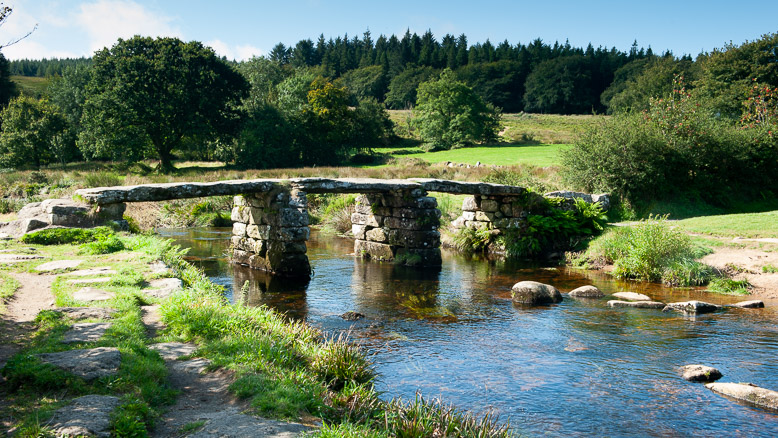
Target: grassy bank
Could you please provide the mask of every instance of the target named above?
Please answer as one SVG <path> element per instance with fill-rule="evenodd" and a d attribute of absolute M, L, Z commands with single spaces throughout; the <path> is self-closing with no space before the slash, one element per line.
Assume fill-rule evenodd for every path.
<path fill-rule="evenodd" d="M 778 238 L 778 211 L 770 211 L 768 212 L 719 215 L 698 217 L 681 220 L 675 223 L 681 229 L 687 232 L 719 237 L 764 238 Z"/>
<path fill-rule="evenodd" d="M 571 145 L 563 144 L 525 145 L 500 144 L 496 145 L 463 148 L 444 151 L 426 152 L 417 147 L 376 149 L 377 152 L 388 154 L 396 159 L 405 158 L 419 159 L 431 164 L 450 162 L 474 165 L 479 162 L 485 165 L 511 166 L 516 165 L 530 165 L 540 167 L 558 166 L 561 162 L 560 152 L 568 149 Z"/>

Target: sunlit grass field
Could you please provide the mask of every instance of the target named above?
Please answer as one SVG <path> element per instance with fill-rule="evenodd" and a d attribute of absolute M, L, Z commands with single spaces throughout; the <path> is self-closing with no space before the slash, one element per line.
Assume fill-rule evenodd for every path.
<path fill-rule="evenodd" d="M 432 164 L 446 162 L 469 164 L 474 165 L 478 162 L 487 165 L 502 165 L 507 166 L 521 164 L 530 165 L 541 167 L 557 166 L 561 164 L 561 151 L 568 149 L 572 146 L 564 143 L 555 145 L 500 145 L 467 147 L 445 151 L 425 152 L 418 147 L 375 149 L 379 152 L 390 154 L 398 158 L 407 157 L 418 158 Z"/>
<path fill-rule="evenodd" d="M 778 238 L 778 210 L 759 213 L 729 214 L 724 215 L 706 216 L 691 218 L 678 221 L 677 225 L 686 232 L 725 237 L 762 238 Z"/>

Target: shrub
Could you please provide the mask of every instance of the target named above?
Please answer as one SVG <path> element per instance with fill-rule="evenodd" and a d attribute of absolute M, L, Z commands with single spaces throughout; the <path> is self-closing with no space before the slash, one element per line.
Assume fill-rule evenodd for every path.
<path fill-rule="evenodd" d="M 107 227 L 98 227 L 90 229 L 70 228 L 56 228 L 48 229 L 26 234 L 22 236 L 21 241 L 28 244 L 55 245 L 68 244 L 81 244 L 97 240 L 103 240 L 113 235 L 113 231 Z"/>
<path fill-rule="evenodd" d="M 83 254 L 90 254 L 94 255 L 114 253 L 126 249 L 123 243 L 116 235 L 104 236 L 106 237 L 100 236 L 95 240 L 81 245 L 79 252 Z"/>
<path fill-rule="evenodd" d="M 453 238 L 456 249 L 465 253 L 482 253 L 486 252 L 492 240 L 493 235 L 487 227 L 474 228 L 465 226 L 457 230 Z"/>
<path fill-rule="evenodd" d="M 710 280 L 707 290 L 713 292 L 730 295 L 745 295 L 749 294 L 749 289 L 752 285 L 746 279 L 740 280 L 736 280 L 729 278 L 715 277 Z"/>

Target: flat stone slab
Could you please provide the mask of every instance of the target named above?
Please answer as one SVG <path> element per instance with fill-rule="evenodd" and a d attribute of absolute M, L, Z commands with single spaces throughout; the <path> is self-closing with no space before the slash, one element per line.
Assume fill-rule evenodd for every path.
<path fill-rule="evenodd" d="M 111 327 L 111 323 L 76 323 L 64 335 L 63 343 L 69 343 L 92 342 L 98 341 L 106 332 Z"/>
<path fill-rule="evenodd" d="M 515 186 L 478 182 L 467 182 L 425 178 L 413 178 L 409 180 L 418 183 L 427 191 L 459 194 L 480 195 L 501 195 L 508 196 L 521 195 L 527 192 L 526 188 Z"/>
<path fill-rule="evenodd" d="M 630 308 L 653 309 L 662 309 L 666 306 L 664 303 L 652 301 L 629 301 L 613 300 L 609 300 L 607 303 L 609 307 L 620 308 Z"/>
<path fill-rule="evenodd" d="M 162 278 L 160 279 L 150 280 L 148 288 L 141 290 L 145 293 L 150 296 L 161 299 L 166 298 L 178 291 L 182 290 L 183 286 L 182 280 L 175 278 Z"/>
<path fill-rule="evenodd" d="M 132 202 L 158 201 L 199 197 L 247 194 L 267 192 L 279 186 L 282 180 L 276 179 L 256 179 L 252 180 L 234 180 L 210 182 L 181 182 L 158 184 L 148 184 L 132 186 L 123 186 L 80 189 L 74 193 L 88 202 L 98 204 L 108 204 Z"/>
<path fill-rule="evenodd" d="M 292 187 L 310 193 L 387 193 L 392 191 L 422 189 L 422 187 L 419 183 L 406 179 L 384 179 L 362 178 L 297 178 L 291 180 Z"/>
<path fill-rule="evenodd" d="M 611 295 L 619 300 L 634 301 L 651 301 L 651 298 L 648 296 L 643 294 L 632 292 L 618 292 Z"/>
<path fill-rule="evenodd" d="M 721 378 L 722 374 L 718 369 L 703 365 L 695 364 L 693 365 L 686 365 L 681 368 L 683 378 L 688 381 L 697 382 L 712 382 Z"/>
<path fill-rule="evenodd" d="M 115 298 L 115 293 L 91 287 L 85 287 L 73 293 L 73 299 L 79 301 L 89 302 L 100 301 L 104 301 L 109 300 Z"/>
<path fill-rule="evenodd" d="M 73 319 L 110 319 L 119 311 L 115 309 L 99 307 L 62 307 L 53 309 L 51 310 L 59 312 Z"/>
<path fill-rule="evenodd" d="M 161 261 L 156 261 L 148 264 L 152 274 L 167 274 L 170 272 L 170 268 Z"/>
<path fill-rule="evenodd" d="M 169 342 L 167 343 L 161 343 L 150 345 L 148 348 L 152 350 L 157 351 L 164 360 L 175 360 L 182 356 L 187 356 L 192 354 L 196 351 L 197 347 L 195 344 L 174 342 Z"/>
<path fill-rule="evenodd" d="M 107 283 L 111 281 L 111 277 L 97 277 L 99 278 L 76 279 L 67 280 L 67 284 L 98 284 Z"/>
<path fill-rule="evenodd" d="M 181 361 L 176 361 L 172 363 L 171 368 L 176 371 L 187 373 L 199 374 L 206 373 L 207 367 L 211 365 L 211 361 L 206 359 L 200 358 Z"/>
<path fill-rule="evenodd" d="M 79 349 L 54 353 L 46 353 L 37 355 L 41 361 L 48 363 L 82 378 L 88 381 L 107 376 L 117 373 L 121 362 L 121 354 L 117 348 L 109 347 L 99 347 L 91 349 Z"/>
<path fill-rule="evenodd" d="M 0 263 L 15 263 L 28 261 L 41 259 L 45 258 L 43 256 L 31 254 L 0 254 Z"/>
<path fill-rule="evenodd" d="M 238 409 L 230 407 L 221 411 L 200 416 L 197 420 L 205 420 L 206 424 L 199 430 L 189 436 L 189 438 L 216 438 L 261 437 L 286 438 L 298 438 L 302 433 L 313 430 L 309 427 L 295 423 L 288 423 L 280 421 L 258 418 L 240 413 Z"/>
<path fill-rule="evenodd" d="M 105 275 L 112 275 L 117 274 L 117 271 L 109 267 L 95 267 L 97 268 L 92 268 L 80 270 L 75 271 L 64 274 L 70 276 L 82 276 Z"/>
<path fill-rule="evenodd" d="M 49 423 L 53 433 L 57 436 L 87 436 L 110 437 L 110 414 L 120 404 L 117 397 L 101 395 L 87 395 L 75 399 L 68 405 L 57 410 Z"/>
<path fill-rule="evenodd" d="M 575 289 L 569 292 L 569 296 L 573 297 L 582 298 L 599 298 L 604 296 L 604 293 L 596 287 L 591 285 L 586 285 Z"/>
<path fill-rule="evenodd" d="M 69 270 L 75 268 L 84 262 L 83 260 L 60 260 L 44 263 L 36 267 L 35 270 L 41 272 L 49 272 L 59 270 Z"/>
<path fill-rule="evenodd" d="M 694 315 L 716 312 L 722 308 L 722 306 L 700 301 L 692 300 L 693 301 L 670 303 L 667 304 L 663 311 L 669 311 L 673 310 L 681 312 L 685 314 Z"/>
<path fill-rule="evenodd" d="M 708 389 L 725 396 L 759 407 L 774 410 L 778 410 L 778 392 L 771 390 L 765 389 L 749 383 L 718 383 L 709 383 L 705 385 Z"/>
<path fill-rule="evenodd" d="M 748 308 L 764 308 L 765 306 L 764 302 L 760 300 L 750 300 L 748 301 L 744 301 L 736 303 L 730 305 L 731 307 Z"/>

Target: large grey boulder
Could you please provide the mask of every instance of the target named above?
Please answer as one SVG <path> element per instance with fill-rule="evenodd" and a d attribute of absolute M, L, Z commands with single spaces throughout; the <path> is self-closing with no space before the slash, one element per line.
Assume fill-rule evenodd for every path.
<path fill-rule="evenodd" d="M 693 301 L 670 303 L 667 304 L 663 311 L 678 311 L 688 315 L 695 315 L 715 312 L 721 309 L 721 306 L 705 302 L 694 300 Z"/>
<path fill-rule="evenodd" d="M 569 296 L 573 297 L 582 298 L 599 298 L 604 296 L 604 294 L 601 290 L 594 286 L 590 285 L 586 285 L 575 289 L 569 292 Z"/>
<path fill-rule="evenodd" d="M 618 292 L 611 295 L 619 300 L 636 301 L 651 301 L 651 298 L 648 296 L 643 294 L 632 292 Z"/>
<path fill-rule="evenodd" d="M 620 308 L 629 308 L 652 309 L 662 309 L 666 306 L 664 303 L 652 301 L 631 301 L 609 300 L 607 303 L 609 307 Z"/>
<path fill-rule="evenodd" d="M 514 285 L 511 290 L 512 300 L 517 303 L 532 305 L 559 303 L 563 300 L 561 293 L 553 286 L 533 281 L 522 281 Z"/>
<path fill-rule="evenodd" d="M 778 392 L 771 390 L 765 389 L 749 383 L 717 383 L 709 383 L 704 386 L 709 389 L 719 394 L 759 407 L 774 410 L 778 410 Z"/>
<path fill-rule="evenodd" d="M 71 373 L 88 381 L 107 376 L 117 373 L 121 362 L 121 354 L 117 348 L 109 347 L 100 347 L 91 349 L 82 349 L 72 350 L 54 353 L 47 353 L 36 355 L 42 362 L 47 363 Z"/>
<path fill-rule="evenodd" d="M 57 410 L 49 423 L 52 431 L 57 437 L 79 436 L 110 437 L 110 414 L 120 404 L 117 397 L 101 395 L 87 395 L 75 399 L 68 405 Z"/>
<path fill-rule="evenodd" d="M 696 382 L 712 382 L 722 378 L 722 373 L 717 369 L 712 367 L 696 364 L 692 365 L 686 365 L 681 368 L 682 376 L 685 380 Z"/>

